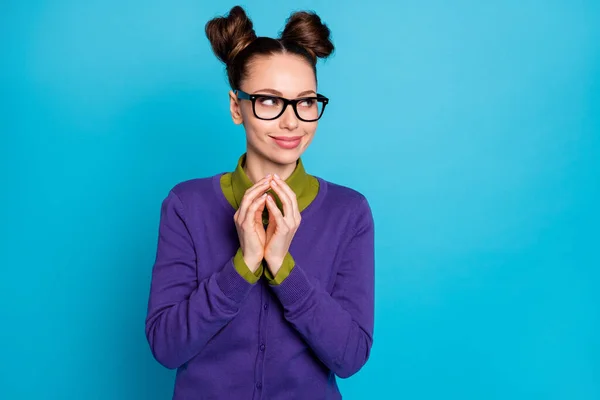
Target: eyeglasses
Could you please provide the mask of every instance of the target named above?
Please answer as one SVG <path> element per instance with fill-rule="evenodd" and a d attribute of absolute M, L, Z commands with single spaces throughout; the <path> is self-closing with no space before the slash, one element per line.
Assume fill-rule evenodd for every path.
<path fill-rule="evenodd" d="M 256 118 L 263 120 L 273 120 L 279 118 L 284 112 L 288 105 L 291 105 L 298 119 L 307 122 L 313 122 L 320 119 L 329 100 L 328 98 L 322 95 L 318 94 L 316 96 L 293 99 L 287 99 L 282 97 L 264 94 L 250 94 L 240 90 L 234 90 L 239 99 L 249 100 L 252 102 L 253 112 Z"/>

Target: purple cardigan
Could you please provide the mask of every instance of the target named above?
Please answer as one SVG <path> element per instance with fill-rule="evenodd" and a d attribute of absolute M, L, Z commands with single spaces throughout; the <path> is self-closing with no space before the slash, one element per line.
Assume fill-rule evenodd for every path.
<path fill-rule="evenodd" d="M 233 216 L 235 211 L 221 191 L 219 175 L 186 181 L 175 186 L 162 203 L 156 259 L 153 269 L 145 331 L 154 357 L 167 368 L 177 368 L 173 399 L 341 399 L 335 376 L 347 378 L 359 371 L 369 357 L 373 339 L 374 319 L 374 222 L 369 204 L 362 194 L 352 189 L 317 178 L 320 185 L 318 195 L 302 213 L 302 220 L 289 251 L 296 263 L 290 274 L 280 285 L 269 285 L 263 277 L 253 285 L 239 275 L 233 264 L 233 257 L 239 247 Z"/>

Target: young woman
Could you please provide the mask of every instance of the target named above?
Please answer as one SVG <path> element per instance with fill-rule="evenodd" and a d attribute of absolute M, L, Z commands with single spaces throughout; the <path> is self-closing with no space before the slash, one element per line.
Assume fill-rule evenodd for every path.
<path fill-rule="evenodd" d="M 300 158 L 311 142 L 329 99 L 317 93 L 316 62 L 333 52 L 328 29 L 314 13 L 296 12 L 289 18 L 280 38 L 256 37 L 252 23 L 241 7 L 234 7 L 226 17 L 215 18 L 206 24 L 206 33 L 216 55 L 225 63 L 231 87 L 229 102 L 233 122 L 244 126 L 248 146 L 232 172 L 186 181 L 175 185 L 162 203 L 157 254 L 153 269 L 146 328 L 146 335 L 155 358 L 167 368 L 177 368 L 174 399 L 341 399 L 335 377 L 347 378 L 359 371 L 369 357 L 373 339 L 374 319 L 374 224 L 370 207 L 365 197 L 357 191 L 306 173 Z"/>

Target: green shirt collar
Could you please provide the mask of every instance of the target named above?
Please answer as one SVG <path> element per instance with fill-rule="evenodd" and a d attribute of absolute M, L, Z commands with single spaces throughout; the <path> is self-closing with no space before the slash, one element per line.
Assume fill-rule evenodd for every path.
<path fill-rule="evenodd" d="M 299 210 L 302 211 L 315 197 L 312 188 L 310 177 L 305 170 L 301 159 L 298 159 L 295 170 L 285 181 L 295 193 L 298 201 Z M 246 152 L 238 160 L 236 169 L 232 172 L 231 181 L 235 204 L 235 209 L 239 208 L 243 197 L 245 193 L 253 184 L 245 172 L 243 168 L 246 158 Z M 279 209 L 282 210 L 282 204 L 275 192 L 271 190 L 267 192 L 273 196 Z"/>

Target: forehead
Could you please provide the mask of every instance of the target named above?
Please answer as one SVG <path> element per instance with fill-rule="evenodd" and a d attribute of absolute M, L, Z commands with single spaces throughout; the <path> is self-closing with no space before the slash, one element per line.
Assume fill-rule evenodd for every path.
<path fill-rule="evenodd" d="M 312 66 L 305 60 L 299 56 L 288 54 L 275 54 L 277 55 L 256 57 L 249 65 L 248 74 L 243 86 L 250 92 L 256 91 L 267 88 L 276 90 L 282 93 L 284 97 L 295 97 L 298 93 L 309 90 L 316 90 L 316 80 Z"/>

